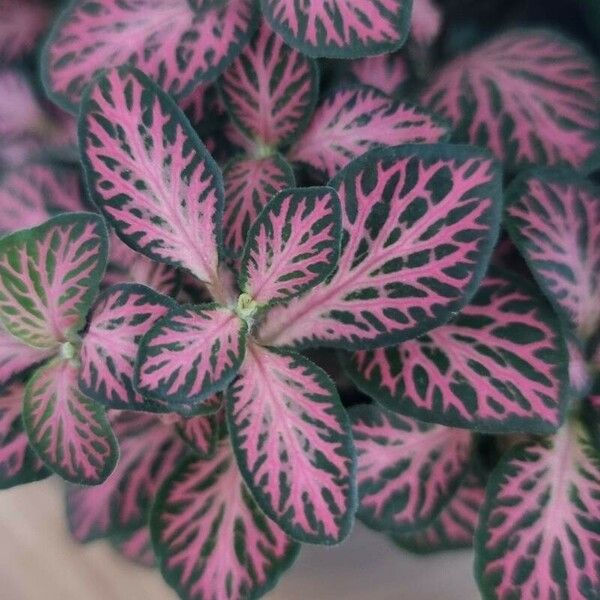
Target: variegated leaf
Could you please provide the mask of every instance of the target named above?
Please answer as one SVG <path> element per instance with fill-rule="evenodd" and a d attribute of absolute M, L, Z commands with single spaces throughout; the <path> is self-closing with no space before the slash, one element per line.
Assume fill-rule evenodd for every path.
<path fill-rule="evenodd" d="M 286 40 L 289 45 L 312 57 L 352 58 L 385 53 L 399 48 L 405 41 L 409 30 L 412 4 L 410 0 L 324 0 L 316 2 L 300 2 L 296 0 L 260 0 L 264 16 L 271 27 Z"/>
<path fill-rule="evenodd" d="M 542 598 L 596 600 L 600 587 L 600 458 L 581 426 L 575 423 L 562 428 L 554 438 L 517 446 L 508 452 L 491 476 L 476 535 L 476 577 L 485 598 L 502 600 Z"/>
<path fill-rule="evenodd" d="M 161 489 L 156 499 L 151 516 L 151 526 L 153 543 L 164 577 L 183 600 L 241 600 L 260 597 L 274 586 L 281 573 L 291 566 L 298 552 L 298 545 L 288 539 L 282 530 L 262 513 L 246 489 L 234 460 L 228 439 L 223 439 L 212 459 L 190 459 L 179 467 Z"/>
<path fill-rule="evenodd" d="M 37 370 L 27 384 L 23 409 L 23 419 L 30 443 L 48 467 L 67 481 L 87 485 L 98 485 L 107 479 L 117 463 L 118 449 L 113 433 L 102 408 L 80 393 L 77 386 L 78 367 L 70 361 L 58 358 Z"/>
<path fill-rule="evenodd" d="M 512 170 L 531 164 L 566 164 L 584 168 L 600 148 L 600 72 L 581 47 L 562 37 L 557 31 L 517 29 L 502 34 L 449 63 L 435 76 L 423 95 L 423 101 L 433 110 L 450 119 L 454 125 L 456 139 L 486 146 Z"/>
<path fill-rule="evenodd" d="M 52 8 L 42 0 L 1 0 L 0 7 L 2 18 L 0 22 L 0 64 L 5 64 L 22 58 L 33 51 L 39 39 L 49 24 L 52 16 Z"/>
<path fill-rule="evenodd" d="M 349 421 L 333 383 L 321 369 L 298 354 L 250 345 L 243 367 L 227 394 L 227 422 L 238 464 L 249 489 L 263 511 L 294 539 L 309 543 L 336 544 L 347 536 L 353 524 L 356 499 L 354 454 Z"/>
<path fill-rule="evenodd" d="M 150 568 L 156 566 L 156 557 L 152 545 L 149 527 L 145 525 L 131 532 L 126 532 L 117 534 L 111 537 L 111 541 L 114 548 L 122 556 L 138 565 Z"/>
<path fill-rule="evenodd" d="M 324 345 L 349 349 L 361 349 L 396 343 L 415 337 L 443 323 L 456 314 L 474 293 L 487 266 L 498 232 L 501 198 L 501 183 L 497 165 L 489 155 L 472 148 L 441 145 L 414 145 L 374 150 L 355 160 L 330 182 L 341 199 L 343 228 L 341 257 L 334 275 L 307 295 L 293 299 L 288 305 L 272 308 L 259 332 L 259 339 L 267 345 L 303 346 Z"/>
<path fill-rule="evenodd" d="M 188 269 L 202 281 L 214 284 L 216 279 L 224 192 L 220 171 L 183 114 L 170 97 L 141 72 L 130 68 L 119 68 L 102 75 L 88 90 L 82 104 L 80 119 L 80 143 L 87 183 L 94 199 L 114 226 L 118 234 L 128 245 L 152 259 Z"/>
<path fill-rule="evenodd" d="M 453 321 L 430 332 L 426 335 L 399 345 L 357 353 L 345 360 L 346 370 L 358 386 L 388 409 L 426 421 L 490 432 L 519 432 L 550 433 L 559 427 L 568 398 L 568 356 L 560 324 L 551 310 L 535 290 L 507 273 L 493 269 L 485 279 L 474 298 Z"/>
<path fill-rule="evenodd" d="M 67 340 L 83 327 L 88 310 L 95 297 L 106 266 L 107 254 L 107 231 L 100 216 L 89 213 L 73 213 L 58 216 L 37 227 L 8 235 L 0 240 L 0 320 L 9 332 L 29 345 L 41 348 L 51 348 Z"/>
<path fill-rule="evenodd" d="M 4 385 L 12 381 L 15 376 L 20 374 L 53 355 L 54 351 L 53 349 L 36 348 L 28 345 L 4 331 L 0 327 L 0 391 Z"/>
<path fill-rule="evenodd" d="M 408 63 L 405 56 L 398 54 L 384 54 L 355 60 L 350 63 L 350 71 L 352 75 L 360 84 L 374 88 L 385 94 L 392 96 L 410 79 L 410 73 Z"/>
<path fill-rule="evenodd" d="M 215 452 L 220 436 L 220 425 L 221 417 L 217 415 L 201 415 L 187 418 L 185 417 L 179 417 L 175 426 L 177 431 L 181 437 L 196 454 L 203 458 L 210 458 Z"/>
<path fill-rule="evenodd" d="M 58 104 L 75 113 L 85 87 L 94 75 L 103 69 L 129 63 L 138 67 L 152 78 L 171 95 L 181 97 L 189 93 L 199 81 L 214 79 L 233 59 L 252 36 L 258 21 L 258 8 L 254 0 L 227 0 L 219 2 L 202 1 L 202 7 L 195 11 L 189 0 L 133 0 L 125 2 L 118 0 L 73 0 L 64 10 L 47 41 L 42 61 L 42 72 L 49 95 Z"/>
<path fill-rule="evenodd" d="M 334 189 L 326 187 L 287 189 L 277 194 L 267 205 L 250 228 L 240 268 L 240 287 L 260 306 L 276 302 L 286 301 L 305 292 L 320 283 L 331 273 L 337 262 L 340 250 L 341 220 L 339 199 Z"/>
<path fill-rule="evenodd" d="M 386 412 L 374 405 L 361 405 L 351 409 L 352 427 L 357 454 L 359 505 L 357 514 L 361 520 L 374 529 L 395 533 L 406 533 L 432 524 L 451 499 L 465 476 L 471 460 L 472 435 L 467 430 L 427 424 Z"/>

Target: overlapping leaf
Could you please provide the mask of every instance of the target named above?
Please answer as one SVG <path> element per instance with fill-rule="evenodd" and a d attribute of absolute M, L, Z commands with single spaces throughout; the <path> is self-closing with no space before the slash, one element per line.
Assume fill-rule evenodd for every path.
<path fill-rule="evenodd" d="M 136 0 L 130 3 L 117 0 L 74 0 L 65 8 L 46 44 L 43 60 L 43 73 L 47 90 L 52 99 L 65 108 L 75 112 L 85 86 L 99 70 L 128 63 L 138 66 L 171 95 L 183 97 L 200 81 L 214 79 L 229 64 L 251 37 L 257 25 L 258 8 L 253 0 L 228 0 L 224 2 L 204 2 L 196 11 L 188 0 Z"/>
<path fill-rule="evenodd" d="M 318 93 L 318 77 L 316 62 L 286 45 L 267 25 L 263 24 L 253 41 L 229 67 L 223 75 L 221 82 L 223 97 L 233 120 L 248 137 L 268 147 L 276 147 L 288 144 L 305 125 L 314 108 Z"/>
<path fill-rule="evenodd" d="M 554 438 L 518 446 L 509 451 L 492 474 L 476 535 L 476 575 L 484 596 L 491 599 L 574 598 L 591 600 L 597 598 L 600 587 L 600 459 L 582 427 L 575 424 L 563 427 Z"/>
<path fill-rule="evenodd" d="M 382 55 L 369 57 L 350 62 L 350 71 L 359 83 L 376 89 L 388 95 L 393 95 L 406 83 L 410 76 L 409 67 L 405 57 L 398 54 L 386 54 Z"/>
<path fill-rule="evenodd" d="M 22 58 L 34 50 L 36 44 L 48 25 L 52 14 L 51 8 L 41 0 L 2 0 L 2 18 L 0 22 L 0 65 Z"/>
<path fill-rule="evenodd" d="M 87 181 L 95 201 L 111 221 L 120 237 L 129 245 L 152 259 L 189 269 L 201 280 L 214 283 L 217 275 L 219 237 L 224 193 L 220 171 L 198 138 L 181 111 L 165 93 L 136 69 L 120 68 L 111 71 L 99 78 L 89 90 L 83 102 L 80 120 L 80 144 Z"/>
<path fill-rule="evenodd" d="M 200 415 L 202 416 L 183 417 L 179 417 L 176 423 L 176 429 L 182 438 L 195 453 L 201 457 L 206 458 L 210 457 L 214 454 L 220 435 L 220 426 L 219 428 L 220 417 L 213 415 Z"/>
<path fill-rule="evenodd" d="M 581 47 L 563 38 L 554 30 L 511 30 L 494 38 L 472 51 L 455 59 L 440 71 L 423 94 L 424 102 L 437 112 L 451 120 L 455 126 L 457 139 L 486 146 L 512 170 L 528 164 L 566 164 L 584 168 L 598 151 L 600 139 L 600 73 Z"/>
<path fill-rule="evenodd" d="M 107 236 L 106 229 L 100 217 L 89 213 L 74 213 L 56 217 L 37 227 L 8 235 L 0 240 L 0 319 L 8 331 L 29 345 L 42 348 L 53 347 L 83 327 L 88 310 L 94 298 L 106 266 L 107 246 Z"/>
<path fill-rule="evenodd" d="M 102 408 L 80 393 L 77 386 L 78 368 L 71 361 L 56 359 L 36 372 L 27 384 L 23 409 L 23 420 L 31 444 L 48 467 L 68 481 L 88 485 L 96 485 L 105 481 L 116 465 L 118 456 L 117 443 Z"/>
<path fill-rule="evenodd" d="M 282 572 L 291 566 L 298 552 L 298 546 L 287 538 L 281 529 L 260 511 L 246 489 L 236 465 L 228 442 L 225 438 L 220 444 L 214 457 L 210 460 L 192 459 L 182 464 L 160 490 L 152 512 L 151 525 L 153 543 L 164 577 L 184 600 L 210 600 L 215 599 L 242 600 L 248 598 L 258 598 L 272 588 Z"/>
<path fill-rule="evenodd" d="M 548 434 L 560 425 L 568 393 L 567 354 L 560 325 L 550 308 L 533 289 L 506 273 L 494 270 L 485 279 L 474 298 L 451 323 L 435 329 L 426 335 L 397 346 L 356 353 L 345 361 L 348 372 L 357 385 L 388 409 L 426 421 L 493 432 L 527 431 Z"/>
<path fill-rule="evenodd" d="M 0 329 L 0 388 L 8 383 L 17 375 L 38 364 L 52 355 L 53 350 L 32 347 L 25 344 L 18 339 Z"/>
<path fill-rule="evenodd" d="M 358 516 L 368 525 L 376 529 L 396 533 L 404 533 L 432 524 L 446 504 L 451 500 L 469 467 L 472 441 L 470 431 L 427 424 L 385 412 L 373 405 L 363 405 L 351 409 L 354 439 L 357 451 L 359 504 Z"/>
<path fill-rule="evenodd" d="M 397 49 L 404 43 L 409 31 L 412 2 L 408 0 L 362 0 L 358 3 L 354 0 L 324 0 L 317 2 L 302 3 L 295 0 L 261 0 L 263 13 L 270 26 L 285 39 L 288 44 L 308 55 L 316 57 L 353 58 L 387 52 Z"/>
<path fill-rule="evenodd" d="M 324 280 L 334 268 L 339 257 L 341 220 L 339 200 L 335 191 L 327 187 L 287 189 L 277 194 L 266 206 L 250 229 L 240 268 L 240 287 L 259 305 L 288 300 L 303 293 Z"/>
<path fill-rule="evenodd" d="M 318 367 L 300 355 L 251 345 L 240 373 L 228 392 L 226 407 L 228 426 L 239 467 L 246 482 L 262 510 L 290 536 L 305 542 L 332 544 L 340 541 L 350 532 L 355 507 L 354 454 L 349 421 L 332 382 Z"/>
<path fill-rule="evenodd" d="M 325 345 L 350 349 L 358 349 L 391 344 L 415 337 L 448 320 L 468 301 L 479 283 L 497 237 L 501 197 L 497 164 L 488 155 L 472 148 L 441 145 L 412 145 L 371 151 L 349 165 L 330 182 L 341 199 L 343 220 L 342 251 L 335 274 L 309 294 L 292 300 L 288 305 L 273 308 L 259 332 L 260 340 L 269 345 Z"/>

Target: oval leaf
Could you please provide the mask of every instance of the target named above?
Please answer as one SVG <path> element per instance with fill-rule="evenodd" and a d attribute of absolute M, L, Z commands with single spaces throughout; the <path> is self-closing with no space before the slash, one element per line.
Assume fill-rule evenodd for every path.
<path fill-rule="evenodd" d="M 317 2 L 300 3 L 295 0 L 260 0 L 264 16 L 273 29 L 284 38 L 289 45 L 312 57 L 353 58 L 389 52 L 402 46 L 408 34 L 412 4 L 411 0 L 339 0 L 325 0 Z"/>
<path fill-rule="evenodd" d="M 332 177 L 353 159 L 376 147 L 396 146 L 413 142 L 430 143 L 442 141 L 448 137 L 449 127 L 426 111 L 412 104 L 392 99 L 376 89 L 360 86 L 335 90 L 326 95 L 315 113 L 308 128 L 289 151 L 288 160 L 301 163 L 327 177 Z"/>
<path fill-rule="evenodd" d="M 77 386 L 78 368 L 69 361 L 58 359 L 37 370 L 27 384 L 23 409 L 23 419 L 30 443 L 48 467 L 67 481 L 87 485 L 97 485 L 105 481 L 115 467 L 118 457 L 118 446 L 102 408 L 81 394 Z"/>
<path fill-rule="evenodd" d="M 74 213 L 56 217 L 37 227 L 8 235 L 0 240 L 0 320 L 9 332 L 30 346 L 45 348 L 53 347 L 66 340 L 83 327 L 88 310 L 94 299 L 106 267 L 107 253 L 107 232 L 101 217 L 88 213 Z"/>
<path fill-rule="evenodd" d="M 434 0 L 413 0 L 413 8 L 411 20 L 411 38 L 420 46 L 429 46 L 434 42 L 440 32 L 442 25 L 442 14 L 441 10 Z"/>
<path fill-rule="evenodd" d="M 280 192 L 268 203 L 250 229 L 240 268 L 240 287 L 260 305 L 285 301 L 302 294 L 322 281 L 330 274 L 337 262 L 339 255 L 341 227 L 340 204 L 335 190 L 325 187 L 287 189 Z"/>
<path fill-rule="evenodd" d="M 228 426 L 239 467 L 249 488 L 262 510 L 293 538 L 305 542 L 335 545 L 347 536 L 353 524 L 356 499 L 354 454 L 349 421 L 333 383 L 321 369 L 300 355 L 251 345 L 240 373 L 228 391 L 226 405 Z"/>
<path fill-rule="evenodd" d="M 299 346 L 324 345 L 349 349 L 361 349 L 397 343 L 422 334 L 452 317 L 470 298 L 475 291 L 486 268 L 498 234 L 501 200 L 501 183 L 497 165 L 489 156 L 469 147 L 441 145 L 407 145 L 402 147 L 373 150 L 347 166 L 331 183 L 341 199 L 343 228 L 341 257 L 334 275 L 307 295 L 294 299 L 287 306 L 273 308 L 259 333 L 262 342 L 268 345 L 292 345 Z"/>
<path fill-rule="evenodd" d="M 66 7 L 57 22 L 46 44 L 42 61 L 42 72 L 48 94 L 55 102 L 71 112 L 75 112 L 85 86 L 100 70 L 128 63 L 135 65 L 150 76 L 171 95 L 183 98 L 199 81 L 214 79 L 233 59 L 252 36 L 258 21 L 258 10 L 254 0 L 227 0 L 223 2 L 203 2 L 202 10 L 195 13 L 188 0 L 137 0 L 131 3 L 118 0 L 74 0 Z"/>
<path fill-rule="evenodd" d="M 600 148 L 600 73 L 581 47 L 563 38 L 556 31 L 532 30 L 523 29 L 510 31 L 500 35 L 465 55 L 460 56 L 443 68 L 424 93 L 423 100 L 432 110 L 452 120 L 457 140 L 486 146 L 512 170 L 531 164 L 566 164 L 583 168 Z"/>
<path fill-rule="evenodd" d="M 291 566 L 298 552 L 298 545 L 288 539 L 280 528 L 263 515 L 247 491 L 235 463 L 228 440 L 224 438 L 212 460 L 190 459 L 178 468 L 160 490 L 152 511 L 151 524 L 153 544 L 166 580 L 184 600 L 210 600 L 215 599 L 240 600 L 260 597 L 274 586 L 281 573 Z"/>
<path fill-rule="evenodd" d="M 547 433 L 555 431 L 561 422 L 568 393 L 567 354 L 560 325 L 549 306 L 539 298 L 537 292 L 507 274 L 494 270 L 486 278 L 471 303 L 450 323 L 433 330 L 426 335 L 396 346 L 358 353 L 345 360 L 347 371 L 357 386 L 390 410 L 430 422 L 491 432 L 522 432 Z"/>
<path fill-rule="evenodd" d="M 79 124 L 81 153 L 87 182 L 95 202 L 103 211 L 125 243 L 152 259 L 188 269 L 204 282 L 215 282 L 218 263 L 218 251 L 224 193 L 220 171 L 181 111 L 171 99 L 147 77 L 135 69 L 119 68 L 104 74 L 89 88 L 83 101 Z"/>
<path fill-rule="evenodd" d="M 472 435 L 466 430 L 427 424 L 385 412 L 373 405 L 363 405 L 351 409 L 354 439 L 357 453 L 358 469 L 357 473 L 359 497 L 359 508 L 357 514 L 363 522 L 374 529 L 397 533 L 404 533 L 430 525 L 453 496 L 466 473 L 471 459 Z"/>
<path fill-rule="evenodd" d="M 390 96 L 395 94 L 410 79 L 410 72 L 408 63 L 405 56 L 398 54 L 383 54 L 383 55 L 368 57 L 350 62 L 350 71 L 352 75 L 359 83 L 376 89 Z"/>

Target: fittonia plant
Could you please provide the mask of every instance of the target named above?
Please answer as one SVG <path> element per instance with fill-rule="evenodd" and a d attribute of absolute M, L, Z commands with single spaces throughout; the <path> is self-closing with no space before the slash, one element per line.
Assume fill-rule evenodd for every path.
<path fill-rule="evenodd" d="M 600 79 L 592 41 L 579 31 L 578 40 L 551 29 L 551 18 L 495 0 L 472 4 L 468 22 L 448 1 L 412 0 L 72 0 L 57 12 L 53 3 L 0 1 L 0 374 L 0 487 L 11 487 L 58 474 L 65 480 L 68 526 L 78 542 L 106 539 L 126 558 L 160 568 L 166 581 L 185 600 L 257 599 L 272 588 L 305 544 L 339 545 L 350 533 L 356 517 L 401 549 L 422 553 L 475 546 L 475 578 L 485 599 L 598 600 L 600 594 L 600 192 L 594 179 L 600 156 Z M 43 97 L 31 69 L 39 63 L 45 92 L 60 110 Z M 512 25 L 484 36 L 483 21 Z"/>

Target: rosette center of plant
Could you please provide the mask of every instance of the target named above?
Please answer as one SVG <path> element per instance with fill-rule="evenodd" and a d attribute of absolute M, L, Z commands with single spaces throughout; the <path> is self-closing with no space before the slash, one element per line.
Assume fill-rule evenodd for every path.
<path fill-rule="evenodd" d="M 60 354 L 63 359 L 68 360 L 73 360 L 77 353 L 77 348 L 75 344 L 71 341 L 67 341 L 62 344 L 60 350 Z"/>
<path fill-rule="evenodd" d="M 246 293 L 241 293 L 238 299 L 236 310 L 236 314 L 242 319 L 247 322 L 249 322 L 252 320 L 258 309 L 258 305 L 256 301 L 250 294 Z"/>

